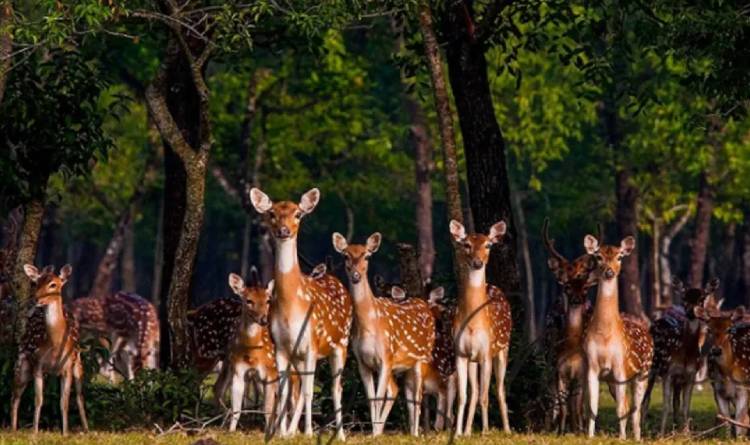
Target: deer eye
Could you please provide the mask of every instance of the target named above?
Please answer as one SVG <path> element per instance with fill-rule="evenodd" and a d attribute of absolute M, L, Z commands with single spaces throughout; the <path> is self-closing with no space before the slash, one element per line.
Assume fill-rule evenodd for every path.
<path fill-rule="evenodd" d="M 52 283 L 48 286 L 50 290 L 51 289 L 55 289 L 57 286 L 57 284 L 53 282 L 54 283 Z"/>
<path fill-rule="evenodd" d="M 294 214 L 294 218 L 298 220 L 302 218 L 302 212 L 299 212 L 299 211 Z"/>
<path fill-rule="evenodd" d="M 492 247 L 492 243 L 489 242 L 485 244 L 485 248 L 488 249 L 490 249 Z"/>
<path fill-rule="evenodd" d="M 464 248 L 467 250 L 471 250 L 472 246 L 470 243 L 464 243 Z"/>

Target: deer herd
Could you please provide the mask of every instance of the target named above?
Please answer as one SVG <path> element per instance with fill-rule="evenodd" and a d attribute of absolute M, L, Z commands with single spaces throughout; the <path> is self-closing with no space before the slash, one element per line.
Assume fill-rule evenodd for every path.
<path fill-rule="evenodd" d="M 477 403 L 480 403 L 482 432 L 489 431 L 489 396 L 493 374 L 502 429 L 511 432 L 505 386 L 512 326 L 511 306 L 503 291 L 485 280 L 492 247 L 501 242 L 508 228 L 503 220 L 491 226 L 488 233 L 468 233 L 459 221 L 450 221 L 450 232 L 460 259 L 457 303 L 449 305 L 440 286 L 423 295 L 409 295 L 398 285 L 381 292 L 382 285 L 370 286 L 369 263 L 383 242 L 380 232 L 370 235 L 363 244 L 350 243 L 342 234 L 332 233 L 332 245 L 344 260 L 348 289 L 324 263 L 303 274 L 298 260 L 297 241 L 302 219 L 314 211 L 321 197 L 317 188 L 304 193 L 299 202 L 274 202 L 258 188 L 251 189 L 249 198 L 273 237 L 275 260 L 272 281 L 263 284 L 254 269 L 248 281 L 233 273 L 227 279 L 234 297 L 215 300 L 188 312 L 188 326 L 194 367 L 204 375 L 218 370 L 213 396 L 223 407 L 227 390 L 231 400 L 227 418 L 231 432 L 237 428 L 249 381 L 256 398 L 262 397 L 266 434 L 295 435 L 304 412 L 304 434 L 312 435 L 316 368 L 320 360 L 327 358 L 337 437 L 344 440 L 343 372 L 351 348 L 367 398 L 372 435 L 382 435 L 401 386 L 407 402 L 410 434 L 420 435 L 420 422 L 429 417 L 425 396 L 436 398 L 435 430 L 450 429 L 458 435 L 471 435 Z M 696 383 L 709 378 L 719 412 L 734 422 L 736 435 L 746 432 L 748 394 L 744 384 L 750 377 L 750 316 L 741 308 L 724 312 L 716 295 L 719 283 L 713 279 L 704 289 L 686 289 L 676 277 L 672 287 L 682 304 L 669 308 L 655 321 L 619 312 L 618 279 L 623 258 L 634 253 L 635 239 L 630 235 L 615 245 L 605 244 L 601 233 L 584 237 L 582 255 L 570 261 L 557 251 L 550 237 L 546 219 L 542 234 L 549 256 L 546 264 L 561 288 L 561 295 L 547 319 L 544 350 L 553 371 L 551 420 L 556 430 L 595 434 L 601 382 L 606 384 L 615 400 L 620 437 L 625 439 L 630 419 L 634 438 L 641 440 L 641 423 L 657 378 L 662 380 L 664 400 L 660 431 L 666 434 L 679 414 L 683 429 L 689 428 L 690 401 Z M 20 399 L 29 381 L 34 380 L 35 396 L 34 432 L 38 430 L 45 374 L 59 375 L 63 434 L 67 433 L 69 397 L 73 383 L 83 429 L 88 430 L 82 387 L 81 338 L 88 337 L 110 349 L 109 360 L 101 361 L 101 372 L 114 382 L 117 374 L 132 380 L 139 370 L 158 368 L 159 322 L 154 305 L 141 297 L 127 292 L 76 299 L 64 307 L 61 290 L 73 271 L 70 265 L 40 269 L 26 264 L 25 273 L 32 282 L 33 307 L 26 317 L 14 373 L 11 407 L 11 428 L 17 429 Z M 593 305 L 587 297 L 590 289 L 597 288 Z"/>

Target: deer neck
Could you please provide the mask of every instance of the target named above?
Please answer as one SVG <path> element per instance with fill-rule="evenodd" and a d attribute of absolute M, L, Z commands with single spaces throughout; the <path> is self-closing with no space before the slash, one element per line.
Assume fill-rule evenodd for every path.
<path fill-rule="evenodd" d="M 275 264 L 274 275 L 277 298 L 282 301 L 296 298 L 302 282 L 302 276 L 298 262 L 297 245 L 297 241 L 296 236 L 285 240 L 275 240 Z"/>
<path fill-rule="evenodd" d="M 585 309 L 585 304 L 575 305 L 570 306 L 566 314 L 566 321 L 565 334 L 566 342 L 571 343 L 578 343 L 583 332 L 583 321 Z"/>
<path fill-rule="evenodd" d="M 62 298 L 63 297 L 59 296 L 48 297 L 49 301 L 45 306 L 45 323 L 49 341 L 54 345 L 59 345 L 64 341 L 66 328 L 67 327 L 63 309 Z"/>
<path fill-rule="evenodd" d="M 375 298 L 370 286 L 365 271 L 363 279 L 357 283 L 351 285 L 351 291 L 354 304 L 354 309 L 356 320 L 360 330 L 371 331 L 375 330 L 377 323 L 377 312 Z"/>
<path fill-rule="evenodd" d="M 619 326 L 620 320 L 618 297 L 618 279 L 612 279 L 608 280 L 604 279 L 600 279 L 598 285 L 597 296 L 595 304 L 594 313 L 592 317 L 592 324 L 608 326 L 613 328 Z"/>
<path fill-rule="evenodd" d="M 487 299 L 486 272 L 484 266 L 480 269 L 474 269 L 470 270 L 462 293 L 462 297 L 459 302 L 460 311 L 465 315 L 472 314 L 484 305 Z"/>
<path fill-rule="evenodd" d="M 244 344 L 249 344 L 253 342 L 261 333 L 262 328 L 250 315 L 247 310 L 243 308 L 239 334 L 239 343 Z"/>

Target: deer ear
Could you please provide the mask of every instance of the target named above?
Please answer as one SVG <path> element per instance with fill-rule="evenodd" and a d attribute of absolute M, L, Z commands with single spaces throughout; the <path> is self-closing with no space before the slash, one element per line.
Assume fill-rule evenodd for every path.
<path fill-rule="evenodd" d="M 55 269 L 56 268 L 52 265 L 47 265 L 42 269 L 41 274 L 50 273 L 54 273 Z"/>
<path fill-rule="evenodd" d="M 380 232 L 376 232 L 369 236 L 366 243 L 368 252 L 373 253 L 377 252 L 380 246 L 382 239 Z"/>
<path fill-rule="evenodd" d="M 504 235 L 506 234 L 507 230 L 507 225 L 504 221 L 500 221 L 491 226 L 491 227 L 488 235 L 491 243 L 495 244 L 499 243 Z"/>
<path fill-rule="evenodd" d="M 234 273 L 229 274 L 228 282 L 230 287 L 235 294 L 241 297 L 245 288 L 245 284 L 242 278 L 238 275 Z"/>
<path fill-rule="evenodd" d="M 722 298 L 718 300 L 716 304 L 716 309 L 719 310 L 723 304 L 725 300 L 726 299 Z"/>
<path fill-rule="evenodd" d="M 373 284 L 375 289 L 380 292 L 384 292 L 385 290 L 385 280 L 383 276 L 378 274 L 375 274 L 373 278 Z"/>
<path fill-rule="evenodd" d="M 463 241 L 466 237 L 466 231 L 464 226 L 459 222 L 455 220 L 451 220 L 449 225 L 450 231 L 455 241 L 459 242 Z"/>
<path fill-rule="evenodd" d="M 444 288 L 442 286 L 436 288 L 431 291 L 430 290 L 429 299 L 429 303 L 433 303 L 434 304 L 439 303 L 443 299 L 445 292 Z"/>
<path fill-rule="evenodd" d="M 593 235 L 587 234 L 584 239 L 584 246 L 588 254 L 591 255 L 595 254 L 599 249 L 599 241 Z"/>
<path fill-rule="evenodd" d="M 554 257 L 550 257 L 549 259 L 548 257 L 547 263 L 548 267 L 553 274 L 556 275 L 561 267 L 561 263 L 558 259 Z"/>
<path fill-rule="evenodd" d="M 394 299 L 399 301 L 405 299 L 406 295 L 406 292 L 401 288 L 397 286 L 393 286 L 391 290 L 391 294 Z"/>
<path fill-rule="evenodd" d="M 348 246 L 348 244 L 344 236 L 337 232 L 332 233 L 332 242 L 334 247 L 336 251 L 340 253 L 344 253 L 344 252 Z"/>
<path fill-rule="evenodd" d="M 271 298 L 272 298 L 275 285 L 275 280 L 270 280 L 266 287 L 266 292 L 270 299 Z"/>
<path fill-rule="evenodd" d="M 59 275 L 60 279 L 64 282 L 68 282 L 67 281 L 72 274 L 72 270 L 73 270 L 72 266 L 69 264 L 65 264 L 61 269 Z"/>
<path fill-rule="evenodd" d="M 732 321 L 739 321 L 743 319 L 745 315 L 745 310 L 744 306 L 740 306 L 736 308 L 735 309 L 732 314 Z"/>
<path fill-rule="evenodd" d="M 314 279 L 318 279 L 325 275 L 327 271 L 327 265 L 324 263 L 320 263 L 311 271 L 310 276 Z"/>
<path fill-rule="evenodd" d="M 697 306 L 693 308 L 693 312 L 696 318 L 703 320 L 707 320 L 709 318 L 708 315 L 707 311 L 704 307 L 698 306 Z"/>
<path fill-rule="evenodd" d="M 622 256 L 626 256 L 630 255 L 635 248 L 636 244 L 636 239 L 632 236 L 628 236 L 622 240 L 620 246 Z"/>
<path fill-rule="evenodd" d="M 261 214 L 265 213 L 272 208 L 273 204 L 270 198 L 263 192 L 257 188 L 252 188 L 249 193 L 251 202 L 256 211 Z"/>
<path fill-rule="evenodd" d="M 300 210 L 305 214 L 309 214 L 314 210 L 318 203 L 320 198 L 320 192 L 318 188 L 313 188 L 302 195 L 299 205 Z"/>
<path fill-rule="evenodd" d="M 38 269 L 34 266 L 30 264 L 26 264 L 25 266 L 24 264 L 24 270 L 26 274 L 31 280 L 32 282 L 36 283 L 39 278 L 41 275 Z"/>
<path fill-rule="evenodd" d="M 720 284 L 720 280 L 718 278 L 714 278 L 709 281 L 709 282 L 704 290 L 704 293 L 708 295 L 708 294 L 712 294 L 718 290 Z"/>

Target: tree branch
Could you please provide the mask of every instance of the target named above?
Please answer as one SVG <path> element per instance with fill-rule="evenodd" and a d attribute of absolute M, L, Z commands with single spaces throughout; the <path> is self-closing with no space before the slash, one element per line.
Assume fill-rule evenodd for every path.
<path fill-rule="evenodd" d="M 505 8 L 512 4 L 513 0 L 495 0 L 489 5 L 487 7 L 483 16 L 482 20 L 477 27 L 477 30 L 475 34 L 477 42 L 484 43 L 491 34 L 491 32 L 495 27 L 495 21 Z"/>

